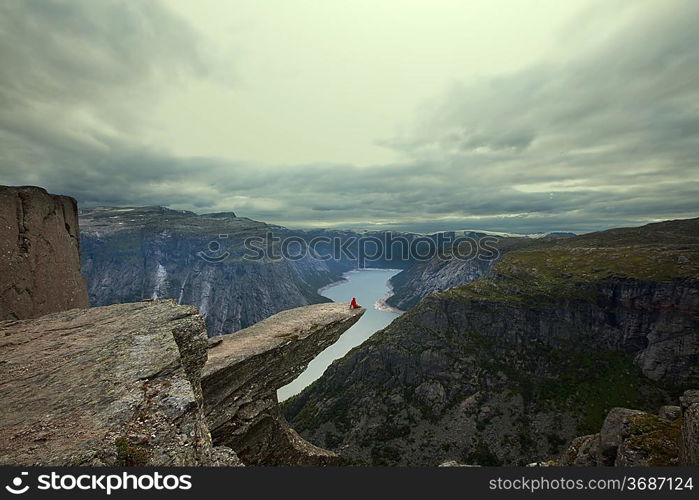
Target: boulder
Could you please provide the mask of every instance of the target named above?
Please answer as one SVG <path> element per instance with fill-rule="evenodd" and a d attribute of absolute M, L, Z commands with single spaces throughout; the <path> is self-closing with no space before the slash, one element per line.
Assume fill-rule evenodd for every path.
<path fill-rule="evenodd" d="M 623 408 L 613 408 L 608 414 L 603 423 L 600 433 L 600 448 L 599 465 L 613 465 L 615 460 L 619 445 L 628 437 L 630 431 L 629 427 L 630 421 L 630 417 L 645 413 L 641 411 Z"/>
<path fill-rule="evenodd" d="M 658 412 L 659 417 L 664 418 L 670 420 L 675 420 L 681 417 L 681 409 L 679 406 L 669 405 L 665 405 L 660 408 Z"/>
<path fill-rule="evenodd" d="M 621 408 L 615 408 L 607 415 L 601 433 L 578 437 L 573 440 L 561 459 L 562 465 L 589 466 L 601 465 L 612 466 L 669 466 L 678 464 L 679 447 L 681 439 L 680 433 L 681 419 L 672 420 L 640 411 Z"/>

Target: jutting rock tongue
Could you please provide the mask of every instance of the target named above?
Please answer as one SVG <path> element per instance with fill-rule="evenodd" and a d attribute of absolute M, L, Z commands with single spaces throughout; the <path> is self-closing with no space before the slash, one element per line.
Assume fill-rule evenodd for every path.
<path fill-rule="evenodd" d="M 87 286 L 80 272 L 79 253 L 79 236 L 77 204 L 74 198 L 49 194 L 44 189 L 36 187 L 12 187 L 0 186 L 0 274 L 2 281 L 0 292 L 0 319 L 17 319 L 34 318 L 49 313 L 88 306 Z"/>
<path fill-rule="evenodd" d="M 316 355 L 333 343 L 364 314 L 365 308 L 348 309 L 346 304 L 333 303 L 308 306 L 282 312 L 239 332 L 210 340 L 212 346 L 202 376 L 202 383 L 207 421 L 215 444 L 231 447 L 247 465 L 333 465 L 340 460 L 335 453 L 317 447 L 303 440 L 287 423 L 280 412 L 275 391 L 296 378 Z"/>

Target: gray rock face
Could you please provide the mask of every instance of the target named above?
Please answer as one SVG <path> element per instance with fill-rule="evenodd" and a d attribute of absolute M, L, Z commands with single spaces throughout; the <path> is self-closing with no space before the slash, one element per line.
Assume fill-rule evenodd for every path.
<path fill-rule="evenodd" d="M 680 463 L 683 465 L 699 465 L 699 390 L 686 391 L 681 399 L 682 416 L 683 420 L 682 427 L 682 439 L 680 447 Z"/>
<path fill-rule="evenodd" d="M 566 401 L 570 394 L 547 395 L 549 384 L 558 384 L 563 376 L 566 384 L 632 384 L 639 392 L 632 395 L 655 394 L 647 403 L 652 408 L 665 399 L 662 393 L 633 366 L 634 350 L 640 346 L 632 336 L 625 345 L 617 323 L 603 323 L 614 316 L 611 308 L 604 310 L 585 302 L 566 304 L 554 309 L 533 310 L 514 304 L 485 301 L 468 302 L 448 297 L 430 297 L 327 370 L 319 382 L 285 405 L 289 421 L 308 439 L 322 447 L 329 447 L 326 436 L 335 434 L 346 457 L 368 463 L 381 463 L 376 448 L 394 447 L 401 464 L 431 465 L 444 458 L 441 446 L 457 446 L 459 459 L 472 462 L 481 436 L 498 460 L 510 463 L 545 459 L 555 453 L 555 447 L 578 434 L 587 405 L 623 403 L 613 388 L 603 401 Z M 676 350 L 671 357 L 657 360 L 668 380 L 697 380 L 691 365 L 692 350 L 683 356 Z M 460 408 L 475 393 L 481 394 L 473 411 Z M 561 397 L 559 407 L 537 402 Z M 628 309 L 621 309 L 630 327 L 633 315 Z M 482 407 L 491 407 L 493 415 L 480 415 Z M 313 421 L 305 420 L 307 414 L 316 415 Z M 637 314 L 642 317 L 649 311 L 640 309 Z M 591 349 L 587 354 L 579 345 Z M 522 393 L 530 400 L 521 401 Z M 590 398 L 600 397 L 592 391 Z"/>
<path fill-rule="evenodd" d="M 362 309 L 350 310 L 347 305 L 334 303 L 309 306 L 279 313 L 253 326 L 231 335 L 224 336 L 212 343 L 207 364 L 204 369 L 202 383 L 206 406 L 206 417 L 215 443 L 232 448 L 246 464 L 283 465 L 325 465 L 337 463 L 337 455 L 307 443 L 289 426 L 281 415 L 277 402 L 276 391 L 297 377 L 315 356 L 338 339 L 340 335 L 357 321 L 366 310 Z"/>
<path fill-rule="evenodd" d="M 404 311 L 414 306 L 421 300 L 430 295 L 450 289 L 476 280 L 487 274 L 495 260 L 480 259 L 476 258 L 466 261 L 454 259 L 448 260 L 442 260 L 435 258 L 428 261 L 415 264 L 391 278 L 392 294 L 386 301 L 388 305 Z"/>
<path fill-rule="evenodd" d="M 245 260 L 244 240 L 249 237 L 264 237 L 271 228 L 266 224 L 227 214 L 199 215 L 190 212 L 171 210 L 161 207 L 140 207 L 136 208 L 110 208 L 83 210 L 81 214 L 82 236 L 82 272 L 88 278 L 90 302 L 93 306 L 136 301 L 155 298 L 173 298 L 179 303 L 197 306 L 205 319 L 210 336 L 235 332 L 282 310 L 328 301 L 316 292 L 319 287 L 339 279 L 340 273 L 332 270 L 323 262 L 308 258 L 297 261 L 275 260 Z"/>
<path fill-rule="evenodd" d="M 78 309 L 47 315 L 38 319 L 0 322 L 0 390 L 3 406 L 0 412 L 0 463 L 18 465 L 152 465 L 165 466 L 228 464 L 236 463 L 235 454 L 215 454 L 204 418 L 200 375 L 208 354 L 204 324 L 194 308 L 178 306 L 171 301 L 160 301 L 152 303 L 126 304 L 100 308 Z"/>
<path fill-rule="evenodd" d="M 76 201 L 70 197 L 53 195 L 38 187 L 10 187 L 0 186 L 0 275 L 3 281 L 0 290 L 0 319 L 22 319 L 38 317 L 44 314 L 88 306 L 86 283 L 80 273 L 79 254 L 79 233 Z"/>

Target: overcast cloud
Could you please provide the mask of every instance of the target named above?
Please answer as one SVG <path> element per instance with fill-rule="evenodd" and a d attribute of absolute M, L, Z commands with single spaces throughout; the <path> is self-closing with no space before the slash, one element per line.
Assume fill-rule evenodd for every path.
<path fill-rule="evenodd" d="M 264 60 L 253 69 L 246 60 L 246 29 L 226 1 L 231 31 L 244 33 L 232 40 L 165 3 L 152 2 L 9 0 L 0 5 L 0 184 L 39 184 L 53 192 L 73 195 L 84 205 L 164 205 L 203 212 L 232 210 L 241 215 L 293 227 L 389 227 L 418 230 L 473 228 L 527 232 L 553 230 L 585 231 L 699 214 L 699 1 L 580 2 L 572 16 L 562 11 L 554 26 L 546 24 L 549 40 L 545 51 L 540 38 L 521 41 L 521 35 L 541 28 L 533 15 L 511 43 L 531 43 L 529 54 L 507 64 L 502 47 L 494 47 L 492 59 L 474 60 L 478 75 L 441 65 L 440 91 L 405 82 L 404 94 L 420 105 L 375 130 L 347 114 L 364 97 L 372 113 L 392 96 L 385 90 L 371 96 L 362 84 L 348 102 L 330 86 L 318 105 L 344 125 L 336 130 L 295 111 L 289 114 L 270 98 L 249 99 L 245 105 L 266 112 L 272 125 L 251 123 L 257 147 L 241 147 L 239 158 L 231 144 L 247 142 L 244 108 L 236 115 L 235 107 L 264 74 Z M 303 99 L 290 88 L 303 83 L 303 77 L 284 79 L 272 72 L 275 100 L 288 94 L 297 106 Z M 466 32 L 475 20 L 466 16 L 452 29 Z M 460 40 L 450 49 L 471 55 L 473 47 Z M 319 58 L 314 73 L 333 70 L 332 63 Z M 205 114 L 218 98 L 226 112 Z M 304 130 L 295 144 L 294 127 Z M 482 30 L 483 40 L 499 36 Z M 347 152 L 335 145 L 343 143 L 346 133 Z M 382 110 L 391 115 L 395 101 Z"/>

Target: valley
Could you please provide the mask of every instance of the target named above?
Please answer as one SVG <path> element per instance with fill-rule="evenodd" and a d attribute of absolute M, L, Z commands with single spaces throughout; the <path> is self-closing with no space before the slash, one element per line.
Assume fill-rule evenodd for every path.
<path fill-rule="evenodd" d="M 508 251 L 482 279 L 427 297 L 392 324 L 334 363 L 317 382 L 284 404 L 286 418 L 302 435 L 314 443 L 339 451 L 348 463 L 371 465 L 435 465 L 447 461 L 486 465 L 506 464 L 517 465 L 558 457 L 573 437 L 598 431 L 607 412 L 617 406 L 652 411 L 677 399 L 684 389 L 699 384 L 699 268 L 699 218 L 593 233 L 574 238 L 527 243 L 524 248 Z"/>
<path fill-rule="evenodd" d="M 343 334 L 337 342 L 326 349 L 313 359 L 303 373 L 291 383 L 279 389 L 278 398 L 280 402 L 298 393 L 313 382 L 322 376 L 328 366 L 334 361 L 343 357 L 353 348 L 361 344 L 377 331 L 383 329 L 400 315 L 396 312 L 380 308 L 380 302 L 389 292 L 387 284 L 391 277 L 397 274 L 396 270 L 365 269 L 352 271 L 345 273 L 343 281 L 330 285 L 319 292 L 334 302 L 343 303 L 348 303 L 352 297 L 356 297 L 359 303 L 365 306 L 366 312 L 359 321 Z"/>

